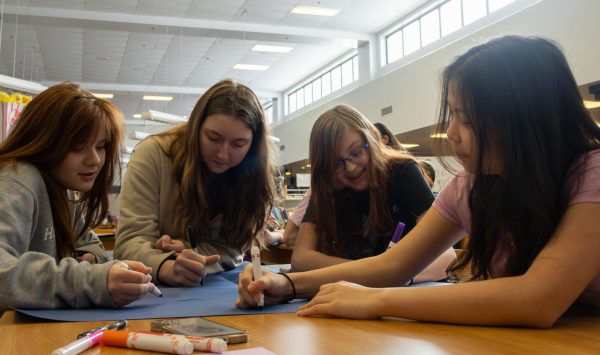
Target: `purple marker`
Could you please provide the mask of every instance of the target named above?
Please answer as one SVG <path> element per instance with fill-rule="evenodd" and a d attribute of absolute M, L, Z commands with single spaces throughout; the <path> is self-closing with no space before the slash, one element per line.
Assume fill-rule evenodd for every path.
<path fill-rule="evenodd" d="M 405 225 L 404 223 L 400 222 L 398 222 L 396 229 L 392 237 L 388 246 L 388 249 L 392 248 L 401 238 Z"/>

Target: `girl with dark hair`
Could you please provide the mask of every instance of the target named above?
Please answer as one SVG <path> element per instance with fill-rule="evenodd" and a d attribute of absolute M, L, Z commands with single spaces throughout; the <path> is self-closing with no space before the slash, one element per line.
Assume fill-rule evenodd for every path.
<path fill-rule="evenodd" d="M 164 133 L 147 138 L 138 145 L 130 161 L 120 195 L 121 210 L 116 239 L 115 256 L 139 260 L 152 267 L 154 280 L 173 286 L 193 286 L 198 284 L 206 274 L 233 268 L 241 264 L 245 252 L 262 229 L 273 203 L 274 193 L 275 169 L 271 159 L 268 131 L 261 103 L 249 87 L 225 79 L 216 84 L 203 94 L 193 109 L 188 122 Z"/>
<path fill-rule="evenodd" d="M 88 91 L 73 83 L 63 83 L 52 87 L 36 96 L 24 109 L 13 131 L 0 146 L 0 204 L 3 213 L 0 219 L 0 282 L 3 286 L 0 292 L 0 307 L 45 308 L 104 306 L 108 307 L 123 306 L 145 295 L 155 286 L 150 281 L 149 268 L 138 262 L 109 262 L 100 240 L 91 230 L 107 216 L 108 204 L 107 194 L 113 183 L 123 137 L 121 113 L 109 102 L 95 97 Z"/>
<path fill-rule="evenodd" d="M 403 236 L 415 226 L 419 217 L 431 206 L 433 195 L 417 164 L 407 152 L 395 150 L 383 144 L 374 125 L 358 111 L 346 105 L 339 105 L 321 115 L 312 128 L 309 146 L 309 156 L 313 169 L 310 202 L 302 222 L 292 258 L 292 269 L 298 271 L 311 270 L 379 254 L 386 250 L 399 221 L 405 223 Z M 454 258 L 455 254 L 452 250 L 418 277 L 418 281 L 446 279 L 445 269 Z"/>
<path fill-rule="evenodd" d="M 405 151 L 407 150 L 402 146 L 398 140 L 388 127 L 382 123 L 378 122 L 373 124 L 377 129 L 380 135 L 380 138 L 383 144 L 395 149 Z"/>
<path fill-rule="evenodd" d="M 544 39 L 506 36 L 476 47 L 459 57 L 444 70 L 438 129 L 447 131 L 448 141 L 465 170 L 448 183 L 422 220 L 396 247 L 378 256 L 314 271 L 283 276 L 267 274 L 252 283 L 250 266 L 240 278 L 238 307 L 255 306 L 257 292 L 264 291 L 268 302 L 278 302 L 289 298 L 295 285 L 296 296 L 306 297 L 317 295 L 297 313 L 304 316 L 323 315 L 353 318 L 374 318 L 389 316 L 447 323 L 549 327 L 574 304 L 590 307 L 587 312 L 594 313 L 600 309 L 600 173 L 600 129 L 586 110 L 565 57 L 556 45 Z M 470 263 L 472 281 L 444 287 L 426 288 L 384 288 L 403 284 L 465 233 L 470 233 L 469 249 L 451 269 L 458 270 Z M 344 282 L 320 286 L 340 280 L 355 282 L 366 286 Z"/>

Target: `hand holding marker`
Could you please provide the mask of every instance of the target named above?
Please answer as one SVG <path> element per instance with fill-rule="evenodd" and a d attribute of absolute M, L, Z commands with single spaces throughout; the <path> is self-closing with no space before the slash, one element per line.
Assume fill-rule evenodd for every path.
<path fill-rule="evenodd" d="M 159 288 L 155 285 L 153 285 L 153 289 L 150 292 L 154 295 L 158 297 L 162 297 L 162 293 Z M 129 270 L 133 270 L 129 265 L 121 261 L 118 261 L 117 264 L 121 267 Z"/>

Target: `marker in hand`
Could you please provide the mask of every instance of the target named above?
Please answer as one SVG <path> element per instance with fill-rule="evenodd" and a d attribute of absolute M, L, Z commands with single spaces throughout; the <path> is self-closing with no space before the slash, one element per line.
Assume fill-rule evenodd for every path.
<path fill-rule="evenodd" d="M 261 277 L 262 273 L 261 272 L 260 252 L 259 247 L 253 244 L 251 248 L 251 259 L 252 263 L 253 275 L 254 280 L 256 280 Z M 264 306 L 264 293 L 261 291 L 259 296 L 258 307 L 261 307 L 260 308 Z"/>
<path fill-rule="evenodd" d="M 390 241 L 387 249 L 389 249 L 391 248 L 401 239 L 405 224 L 401 222 L 398 222 L 396 229 Z"/>
<path fill-rule="evenodd" d="M 158 297 L 162 297 L 163 296 L 161 291 L 160 290 L 156 285 L 153 285 L 153 289 L 150 292 L 154 295 Z M 120 267 L 125 268 L 129 270 L 133 270 L 129 265 L 121 261 L 119 261 L 118 264 Z"/>

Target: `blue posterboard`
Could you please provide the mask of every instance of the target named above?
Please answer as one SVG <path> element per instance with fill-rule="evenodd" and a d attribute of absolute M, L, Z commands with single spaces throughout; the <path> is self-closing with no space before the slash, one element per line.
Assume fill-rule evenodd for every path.
<path fill-rule="evenodd" d="M 157 297 L 151 294 L 122 308 L 54 309 L 50 310 L 14 309 L 18 312 L 31 316 L 45 319 L 61 321 L 102 321 L 124 319 L 146 319 L 184 317 L 255 314 L 278 313 L 294 313 L 299 307 L 308 301 L 298 300 L 288 303 L 267 306 L 262 309 L 236 309 L 235 304 L 238 295 L 237 290 L 238 275 L 242 271 L 243 265 L 235 269 L 217 274 L 209 275 L 204 279 L 204 285 L 190 288 L 160 286 L 164 297 Z M 277 270 L 279 268 L 275 266 L 267 269 Z"/>

